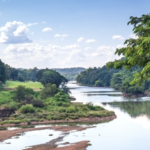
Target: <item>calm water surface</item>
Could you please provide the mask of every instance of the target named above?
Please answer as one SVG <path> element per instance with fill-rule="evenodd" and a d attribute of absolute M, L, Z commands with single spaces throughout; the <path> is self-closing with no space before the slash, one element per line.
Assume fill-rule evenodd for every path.
<path fill-rule="evenodd" d="M 96 127 L 80 132 L 71 132 L 65 137 L 63 141 L 58 143 L 59 144 L 66 142 L 72 143 L 85 140 L 89 140 L 92 145 L 87 148 L 87 150 L 150 150 L 150 98 L 145 97 L 136 99 L 136 98 L 130 99 L 121 97 L 122 93 L 111 88 L 101 88 L 93 87 L 79 86 L 73 82 L 69 82 L 68 86 L 72 88 L 71 90 L 72 94 L 76 99 L 77 102 L 82 102 L 84 103 L 91 102 L 96 105 L 100 105 L 107 109 L 115 112 L 118 118 L 110 122 L 105 123 L 95 124 Z M 13 150 L 20 150 L 28 146 L 32 145 L 41 144 L 49 141 L 53 138 L 58 137 L 61 133 L 48 130 L 42 130 L 44 131 L 29 132 L 24 135 L 18 139 L 12 139 L 4 141 L 0 146 L 0 150 L 12 150 L 12 147 L 19 143 L 20 147 Z M 50 137 L 47 135 L 52 131 L 55 137 Z M 11 142 L 11 145 L 5 144 L 7 142 Z"/>
<path fill-rule="evenodd" d="M 90 102 L 94 103 L 96 105 L 100 105 L 109 110 L 111 110 L 115 112 L 118 118 L 110 122 L 96 125 L 96 128 L 87 130 L 82 132 L 77 132 L 73 134 L 71 134 L 63 140 L 73 142 L 83 140 L 89 140 L 92 145 L 87 148 L 89 150 L 101 150 L 99 149 L 106 150 L 150 150 L 150 99 L 149 97 L 137 98 L 124 98 L 121 96 L 121 92 L 115 91 L 114 89 L 110 88 L 88 87 L 84 86 L 80 86 L 76 84 L 69 83 L 68 86 L 71 87 L 76 87 L 76 89 L 72 89 L 71 91 L 73 96 L 77 99 L 76 101 L 85 103 Z"/>

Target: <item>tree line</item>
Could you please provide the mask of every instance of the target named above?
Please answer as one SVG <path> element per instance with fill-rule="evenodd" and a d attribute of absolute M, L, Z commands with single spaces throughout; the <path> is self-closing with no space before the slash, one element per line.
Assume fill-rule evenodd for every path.
<path fill-rule="evenodd" d="M 138 66 L 132 67 L 130 70 L 126 69 L 114 69 L 116 68 L 107 69 L 107 66 L 103 66 L 102 68 L 95 68 L 97 67 L 87 69 L 87 70 L 82 72 L 76 77 L 76 81 L 84 85 L 102 87 L 113 87 L 114 89 L 122 91 L 123 93 L 134 94 L 143 94 L 145 90 L 150 90 L 150 79 L 148 79 L 145 81 L 140 85 L 135 84 L 131 85 L 130 83 L 133 79 L 135 74 L 141 70 Z"/>
<path fill-rule="evenodd" d="M 6 64 L 4 64 L 0 59 L 0 87 L 7 81 L 5 80 L 19 81 L 23 82 L 27 81 L 31 81 L 35 82 L 36 81 L 41 82 L 45 87 L 47 83 L 54 84 L 58 87 L 63 89 L 64 91 L 64 92 L 68 93 L 69 91 L 67 87 L 66 88 L 66 84 L 68 81 L 65 77 L 61 75 L 57 72 L 53 70 L 47 68 L 45 69 L 39 69 L 35 67 L 36 68 L 30 69 L 19 69 L 13 68 Z"/>

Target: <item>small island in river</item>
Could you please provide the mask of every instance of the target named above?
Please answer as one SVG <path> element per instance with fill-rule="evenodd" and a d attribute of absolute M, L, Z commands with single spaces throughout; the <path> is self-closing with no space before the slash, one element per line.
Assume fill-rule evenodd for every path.
<path fill-rule="evenodd" d="M 30 88 L 26 88 L 23 86 L 19 86 L 13 91 L 1 91 L 0 94 L 1 96 L 0 101 L 5 100 L 4 105 L 3 103 L 0 107 L 0 126 L 15 125 L 27 125 L 32 124 L 51 123 L 55 123 L 76 122 L 96 122 L 107 121 L 115 119 L 116 117 L 115 113 L 111 111 L 106 110 L 100 106 L 95 106 L 91 103 L 84 104 L 80 103 L 76 103 L 71 101 L 72 98 L 67 94 L 63 91 L 58 88 L 57 88 L 55 84 L 49 84 L 49 83 L 40 91 L 34 91 L 34 90 Z"/>

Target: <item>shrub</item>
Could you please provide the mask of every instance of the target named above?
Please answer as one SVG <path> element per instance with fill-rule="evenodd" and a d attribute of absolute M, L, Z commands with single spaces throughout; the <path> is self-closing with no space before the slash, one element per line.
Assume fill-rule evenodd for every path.
<path fill-rule="evenodd" d="M 14 111 L 18 109 L 18 108 L 15 102 L 12 102 L 8 104 L 8 107 L 9 109 Z"/>
<path fill-rule="evenodd" d="M 69 116 L 70 119 L 77 119 L 80 118 L 76 115 L 71 116 L 73 115 Z"/>
<path fill-rule="evenodd" d="M 62 107 L 59 107 L 58 110 L 60 112 L 66 112 L 66 109 Z"/>
<path fill-rule="evenodd" d="M 66 111 L 68 112 L 66 113 L 73 113 L 77 111 L 75 107 L 71 106 L 69 107 L 68 107 Z"/>
<path fill-rule="evenodd" d="M 15 97 L 14 98 L 19 101 L 23 100 L 24 98 L 25 100 L 25 86 L 19 85 L 16 89 L 15 93 Z"/>
<path fill-rule="evenodd" d="M 68 103 L 63 103 L 62 106 L 65 107 L 69 107 L 71 105 Z"/>
<path fill-rule="evenodd" d="M 53 97 L 58 91 L 58 89 L 56 85 L 55 84 L 51 84 L 49 83 L 47 84 L 46 84 L 44 89 L 42 89 L 41 94 L 41 98 L 44 99 L 45 99 L 49 97 Z"/>
<path fill-rule="evenodd" d="M 46 117 L 47 120 L 51 120 L 51 116 L 50 115 Z"/>
<path fill-rule="evenodd" d="M 95 110 L 96 109 L 94 105 L 92 105 L 94 104 L 90 102 L 85 105 L 91 110 Z"/>
<path fill-rule="evenodd" d="M 25 88 L 25 94 L 28 95 L 34 95 L 35 93 L 33 89 L 31 88 Z"/>
<path fill-rule="evenodd" d="M 23 106 L 18 110 L 22 113 L 34 113 L 35 111 L 35 107 L 34 109 L 33 105 L 29 104 L 31 105 L 25 105 Z"/>
<path fill-rule="evenodd" d="M 94 106 L 96 111 L 104 110 L 105 109 L 99 106 Z"/>
<path fill-rule="evenodd" d="M 25 98 L 26 102 L 29 104 L 30 104 L 34 97 L 31 95 L 27 95 Z"/>
<path fill-rule="evenodd" d="M 34 107 L 44 107 L 44 104 L 42 100 L 38 99 L 34 100 L 32 100 L 32 103 Z"/>
<path fill-rule="evenodd" d="M 63 103 L 61 102 L 57 102 L 58 107 L 59 106 L 62 106 Z"/>

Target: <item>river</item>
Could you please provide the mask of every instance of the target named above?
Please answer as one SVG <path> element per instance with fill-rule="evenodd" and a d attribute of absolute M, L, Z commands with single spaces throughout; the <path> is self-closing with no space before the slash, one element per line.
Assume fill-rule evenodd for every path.
<path fill-rule="evenodd" d="M 91 128 L 84 131 L 76 132 L 72 132 L 65 137 L 63 141 L 58 143 L 70 142 L 71 143 L 87 140 L 89 140 L 91 144 L 86 150 L 150 150 L 150 141 L 149 143 L 150 136 L 150 97 L 134 98 L 127 98 L 121 97 L 122 93 L 111 88 L 92 87 L 82 86 L 79 85 L 74 82 L 69 82 L 67 86 L 71 88 L 71 95 L 75 97 L 77 102 L 81 102 L 86 103 L 91 102 L 95 105 L 100 105 L 109 110 L 114 111 L 118 118 L 110 122 L 95 124 L 95 128 Z M 48 142 L 49 137 L 48 136 L 48 131 L 43 131 L 29 132 L 24 135 L 18 139 L 11 139 L 7 140 L 0 144 L 0 150 L 20 150 L 30 145 L 34 145 L 46 142 Z M 57 137 L 60 133 L 58 132 L 50 131 Z M 16 142 L 19 143 L 20 147 L 16 146 Z M 12 143 L 10 145 L 6 144 L 8 142 Z M 22 139 L 25 138 L 26 142 Z M 39 139 L 42 137 L 42 140 Z M 22 144 L 24 144 L 23 146 L 22 148 Z"/>
<path fill-rule="evenodd" d="M 100 105 L 109 110 L 110 110 L 114 111 L 117 116 L 117 119 L 107 123 L 98 124 L 95 129 L 89 129 L 85 131 L 84 130 L 85 135 L 83 138 L 82 133 L 79 133 L 75 135 L 78 136 L 78 137 L 76 141 L 81 140 L 90 140 L 92 145 L 87 148 L 89 150 L 145 150 L 149 150 L 150 148 L 150 141 L 149 143 L 150 137 L 150 98 L 148 97 L 136 98 L 125 98 L 120 95 L 123 93 L 113 90 L 115 89 L 110 88 L 90 87 L 84 86 L 80 86 L 76 84 L 73 84 L 76 82 L 70 82 L 67 86 L 77 88 L 71 90 L 73 96 L 78 100 L 75 101 L 81 102 L 88 103 L 86 102 L 91 102 L 96 105 Z M 75 141 L 71 134 L 63 140 L 67 140 L 66 141 L 70 139 L 71 142 Z M 111 102 L 116 102 L 114 103 Z"/>

